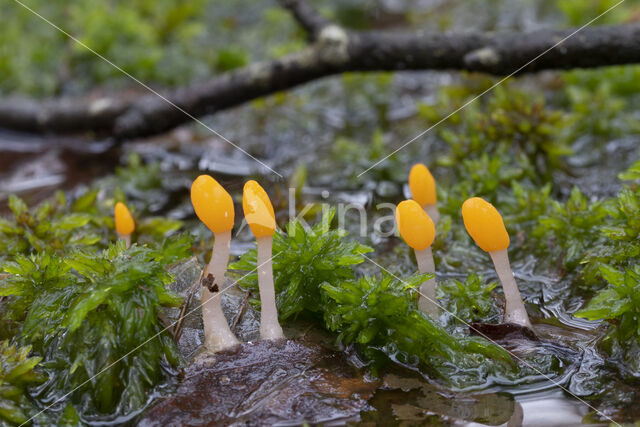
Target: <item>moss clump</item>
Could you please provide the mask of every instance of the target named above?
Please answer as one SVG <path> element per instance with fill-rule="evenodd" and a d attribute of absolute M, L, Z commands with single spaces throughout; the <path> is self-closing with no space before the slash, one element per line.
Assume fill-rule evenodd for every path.
<path fill-rule="evenodd" d="M 327 329 L 338 333 L 337 342 L 343 345 L 356 345 L 366 358 L 380 362 L 389 358 L 406 362 L 417 359 L 421 365 L 437 376 L 459 386 L 475 374 L 481 376 L 474 381 L 483 381 L 484 376 L 510 365 L 512 361 L 508 353 L 500 347 L 483 339 L 451 334 L 436 322 L 418 310 L 413 290 L 432 275 L 417 275 L 401 281 L 387 275 L 356 278 L 353 267 L 364 260 L 363 253 L 370 252 L 371 248 L 352 241 L 345 241 L 345 231 L 331 229 L 334 210 L 324 213 L 322 220 L 310 230 L 305 230 L 301 223 L 295 220 L 288 224 L 287 233 L 277 232 L 274 236 L 274 253 L 273 266 L 277 304 L 281 320 L 302 313 L 309 314 Z M 230 268 L 253 272 L 256 267 L 256 252 L 252 249 Z M 242 285 L 255 291 L 257 287 L 257 273 L 239 279 Z M 466 373 L 452 377 L 447 374 L 450 366 Z M 478 369 L 485 362 L 485 368 Z"/>
<path fill-rule="evenodd" d="M 46 201 L 36 208 L 29 209 L 24 201 L 15 195 L 9 195 L 9 207 L 13 215 L 10 219 L 0 218 L 0 253 L 5 257 L 42 251 L 61 253 L 72 249 L 94 245 L 101 240 L 101 234 L 95 226 L 96 221 L 101 224 L 102 220 L 87 213 L 85 209 L 94 202 L 97 192 L 87 193 L 73 203 L 68 203 L 63 192 L 59 192 L 50 200 Z"/>
<path fill-rule="evenodd" d="M 322 299 L 321 284 L 325 282 L 332 283 L 355 278 L 352 266 L 362 263 L 364 259 L 363 254 L 370 252 L 374 249 L 354 241 L 346 241 L 342 238 L 347 234 L 344 230 L 331 229 L 331 223 L 335 214 L 335 209 L 331 209 L 323 215 L 322 220 L 310 229 L 306 230 L 298 220 L 291 221 L 287 226 L 287 232 L 276 231 L 273 238 L 273 266 L 276 301 L 280 318 L 284 320 L 305 311 L 322 314 L 322 307 L 319 303 Z M 238 261 L 230 265 L 230 269 L 246 271 L 251 273 L 239 279 L 239 285 L 254 290 L 258 290 L 258 278 L 256 270 L 257 251 L 253 249 L 244 254 Z"/>
<path fill-rule="evenodd" d="M 609 332 L 600 340 L 600 346 L 606 350 L 612 357 L 621 357 L 629 371 L 636 377 L 640 376 L 640 363 L 638 357 L 640 353 L 640 347 L 638 343 L 640 338 L 640 264 L 624 270 L 619 270 L 603 264 L 600 268 L 600 273 L 608 285 L 596 294 L 584 308 L 574 314 L 579 317 L 591 320 L 604 320 L 610 323 Z"/>
<path fill-rule="evenodd" d="M 538 250 L 556 259 L 561 259 L 564 266 L 569 270 L 577 268 L 588 251 L 601 237 L 597 231 L 609 214 L 607 207 L 608 202 L 602 201 L 590 202 L 586 196 L 576 187 L 574 187 L 568 200 L 564 203 L 553 200 L 551 211 L 546 215 L 540 217 L 537 226 L 532 234 L 541 241 Z"/>
<path fill-rule="evenodd" d="M 9 313 L 21 314 L 25 317 L 12 320 L 22 323 L 20 340 L 33 346 L 34 352 L 43 358 L 42 367 L 51 373 L 51 379 L 41 391 L 42 395 L 52 398 L 75 389 L 69 398 L 85 413 L 127 413 L 142 406 L 146 402 L 147 394 L 165 375 L 164 360 L 174 365 L 179 361 L 174 341 L 158 318 L 159 311 L 164 307 L 176 307 L 182 300 L 165 288 L 174 279 L 163 267 L 190 255 L 191 239 L 178 236 L 155 248 L 135 245 L 127 249 L 122 241 L 111 245 L 101 252 L 75 251 L 63 257 L 45 253 L 34 255 L 17 255 L 13 261 L 5 263 L 3 270 L 10 275 L 0 282 L 0 296 L 8 296 Z"/>
<path fill-rule="evenodd" d="M 439 284 L 439 297 L 444 303 L 447 310 L 454 315 L 456 320 L 468 323 L 480 321 L 485 322 L 497 320 L 500 312 L 491 293 L 497 286 L 499 282 L 495 281 L 485 283 L 479 275 L 471 272 L 463 282 L 452 278 Z"/>
<path fill-rule="evenodd" d="M 29 387 L 40 384 L 46 380 L 46 376 L 37 368 L 42 357 L 29 357 L 31 350 L 31 346 L 17 347 L 6 341 L 1 341 L 0 346 L 0 425 L 15 425 L 27 423 L 31 417 L 35 415 L 36 409 L 28 393 Z"/>

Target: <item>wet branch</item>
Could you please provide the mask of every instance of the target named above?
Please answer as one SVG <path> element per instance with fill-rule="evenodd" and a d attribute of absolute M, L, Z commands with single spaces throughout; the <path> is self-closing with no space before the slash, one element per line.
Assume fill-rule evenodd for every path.
<path fill-rule="evenodd" d="M 305 2 L 298 0 L 281 0 L 280 3 L 284 8 L 288 9 L 301 27 L 308 33 L 310 41 L 316 40 L 322 29 L 331 24 L 331 22 L 318 13 L 318 12 Z"/>
<path fill-rule="evenodd" d="M 162 93 L 170 103 L 151 93 L 131 100 L 117 96 L 91 100 L 61 99 L 42 101 L 15 98 L 0 100 L 0 127 L 39 133 L 67 134 L 85 132 L 93 132 L 112 137 L 119 141 L 162 133 L 192 120 L 181 109 L 193 116 L 200 117 L 237 106 L 251 100 L 292 88 L 305 83 L 336 74 L 355 71 L 458 70 L 481 72 L 499 76 L 509 75 L 576 30 L 540 30 L 526 33 L 518 32 L 484 33 L 373 32 L 349 31 L 329 22 L 301 0 L 282 0 L 281 2 L 309 34 L 311 43 L 303 50 L 278 59 L 257 63 L 213 77 L 209 81 Z M 529 73 L 553 69 L 590 68 L 604 66 L 640 63 L 640 23 L 615 26 L 587 27 L 527 66 L 519 73 Z"/>

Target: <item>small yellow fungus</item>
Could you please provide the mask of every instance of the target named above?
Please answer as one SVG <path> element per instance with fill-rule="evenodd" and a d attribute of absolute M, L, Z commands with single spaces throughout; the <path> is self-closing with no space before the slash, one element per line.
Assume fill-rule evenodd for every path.
<path fill-rule="evenodd" d="M 243 208 L 246 220 L 252 231 L 256 237 L 271 236 L 274 234 L 276 226 L 274 210 L 270 200 L 266 192 L 256 181 L 251 180 L 245 183 L 243 191 Z"/>
<path fill-rule="evenodd" d="M 124 240 L 125 244 L 127 248 L 131 245 L 131 235 L 135 229 L 135 223 L 128 208 L 123 202 L 117 202 L 114 208 L 114 214 L 116 231 L 120 239 Z"/>
<path fill-rule="evenodd" d="M 428 273 L 435 274 L 435 266 L 431 246 L 435 237 L 435 225 L 431 218 L 419 204 L 414 200 L 405 200 L 398 205 L 396 209 L 396 221 L 400 234 L 408 245 L 414 249 L 416 259 L 420 273 Z M 419 293 L 418 306 L 420 310 L 426 313 L 433 318 L 437 318 L 440 314 L 440 310 L 436 300 L 436 283 L 434 277 L 421 284 Z"/>
<path fill-rule="evenodd" d="M 504 319 L 505 323 L 513 323 L 532 328 L 530 320 L 510 266 L 507 250 L 510 240 L 501 215 L 493 205 L 478 197 L 473 197 L 464 202 L 462 208 L 463 221 L 468 232 L 479 247 L 490 254 L 502 286 L 505 299 L 505 310 Z"/>
<path fill-rule="evenodd" d="M 424 250 L 431 246 L 435 237 L 435 227 L 432 220 L 418 203 L 414 200 L 406 200 L 397 205 L 395 216 L 399 231 L 404 240 L 410 247 L 416 250 Z"/>
<path fill-rule="evenodd" d="M 272 340 L 283 338 L 284 334 L 278 320 L 278 314 L 275 299 L 275 294 L 272 263 L 272 254 L 273 236 L 276 227 L 274 210 L 266 191 L 255 181 L 251 180 L 246 182 L 243 191 L 243 208 L 246 220 L 257 240 L 257 262 L 258 282 L 261 305 L 260 334 L 261 338 Z"/>
<path fill-rule="evenodd" d="M 215 179 L 208 175 L 200 175 L 193 183 L 191 187 L 191 200 L 196 214 L 201 221 L 214 233 L 218 233 L 232 230 L 234 223 L 234 207 L 232 198 L 229 194 Z"/>
<path fill-rule="evenodd" d="M 202 290 L 202 311 L 205 339 L 205 347 L 210 351 L 216 352 L 239 344 L 239 342 L 229 327 L 221 306 L 221 298 L 222 292 L 225 288 L 225 276 L 229 257 L 231 233 L 234 223 L 234 207 L 232 198 L 224 188 L 213 178 L 207 175 L 201 175 L 193 183 L 191 187 L 191 198 L 195 213 L 202 222 L 213 232 L 215 237 L 210 262 L 204 269 L 202 283 L 208 283 Z"/>
<path fill-rule="evenodd" d="M 493 205 L 478 197 L 474 197 L 466 200 L 463 204 L 462 211 L 463 221 L 468 232 L 479 247 L 485 251 L 490 252 L 507 249 L 510 242 L 509 236 L 507 232 L 501 215 Z"/>
<path fill-rule="evenodd" d="M 436 186 L 434 178 L 427 167 L 423 163 L 418 163 L 412 167 L 409 176 L 409 185 L 412 198 L 423 207 L 427 205 L 433 205 L 437 203 Z"/>
<path fill-rule="evenodd" d="M 119 235 L 124 236 L 132 234 L 135 229 L 135 223 L 131 214 L 129 210 L 125 204 L 121 202 L 117 202 L 114 209 L 115 224 L 116 230 Z"/>
<path fill-rule="evenodd" d="M 434 223 L 437 224 L 439 220 L 440 214 L 437 205 L 437 198 L 435 181 L 432 175 L 428 169 L 424 164 L 419 163 L 413 166 L 409 175 L 409 186 L 413 200 L 414 200 L 421 206 L 422 206 Z"/>

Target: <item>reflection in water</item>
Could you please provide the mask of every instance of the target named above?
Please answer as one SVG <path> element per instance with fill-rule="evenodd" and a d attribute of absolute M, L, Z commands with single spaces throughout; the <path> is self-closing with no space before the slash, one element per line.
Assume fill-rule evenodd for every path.
<path fill-rule="evenodd" d="M 384 379 L 383 390 L 378 390 L 370 403 L 377 409 L 377 413 L 362 414 L 364 422 L 375 420 L 378 424 L 393 425 L 401 424 L 439 425 L 443 420 L 456 426 L 475 427 L 491 425 L 512 427 L 529 426 L 572 426 L 582 425 L 582 418 L 591 411 L 587 405 L 577 400 L 569 398 L 563 391 L 553 388 L 531 393 L 514 396 L 509 393 L 483 393 L 479 394 L 451 393 L 433 386 L 416 377 L 406 377 L 388 373 Z M 392 417 L 386 416 L 390 412 Z"/>
<path fill-rule="evenodd" d="M 589 408 L 584 404 L 578 401 L 566 399 L 562 392 L 551 392 L 543 394 L 519 397 L 519 402 L 522 407 L 523 413 L 523 426 L 562 426 L 581 425 L 583 416 L 587 413 Z"/>
<path fill-rule="evenodd" d="M 0 181 L 0 194 L 3 199 L 7 198 L 10 193 L 20 193 L 47 187 L 56 187 L 65 181 L 65 168 L 59 157 L 58 149 L 54 151 L 50 151 L 19 163 L 10 173 L 7 177 L 6 174 Z"/>
<path fill-rule="evenodd" d="M 109 142 L 79 140 L 71 138 L 45 138 L 22 133 L 0 130 L 0 202 L 5 210 L 8 196 L 13 193 L 27 199 L 31 205 L 51 196 L 54 191 L 61 189 L 70 190 L 81 184 L 85 184 L 98 177 L 112 172 L 118 161 L 117 153 Z"/>
<path fill-rule="evenodd" d="M 523 409 L 522 405 L 518 402 L 515 402 L 514 406 L 514 410 L 513 414 L 509 420 L 507 424 L 507 427 L 521 427 L 523 423 Z"/>
<path fill-rule="evenodd" d="M 581 426 L 583 417 L 589 412 L 590 408 L 585 404 L 573 399 L 567 399 L 566 395 L 561 391 L 550 391 L 542 393 L 537 393 L 529 395 L 520 395 L 515 403 L 513 413 L 508 422 L 502 425 L 508 427 L 534 427 L 543 426 L 547 427 L 562 426 Z M 468 427 L 475 427 L 487 425 L 474 422 L 470 423 L 459 421 L 456 425 Z M 606 426 L 606 423 L 601 425 Z"/>

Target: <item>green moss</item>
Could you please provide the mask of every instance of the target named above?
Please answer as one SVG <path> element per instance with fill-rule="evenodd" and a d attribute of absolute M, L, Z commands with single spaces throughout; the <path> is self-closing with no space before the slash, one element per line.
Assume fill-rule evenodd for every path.
<path fill-rule="evenodd" d="M 101 240 L 101 234 L 95 225 L 104 223 L 103 219 L 94 217 L 85 211 L 85 207 L 92 204 L 96 197 L 97 193 L 88 193 L 74 203 L 67 203 L 66 196 L 61 192 L 57 192 L 55 197 L 30 210 L 23 200 L 13 194 L 9 196 L 9 207 L 12 213 L 12 219 L 0 219 L 0 252 L 6 257 L 40 251 L 45 251 L 61 253 L 75 248 L 94 245 Z"/>
<path fill-rule="evenodd" d="M 117 201 L 125 202 L 131 207 L 136 223 L 136 229 L 133 235 L 133 241 L 155 245 L 163 242 L 166 236 L 174 233 L 182 227 L 182 221 L 164 217 L 144 215 L 141 219 L 135 210 L 136 205 L 144 213 L 148 213 L 146 207 L 157 202 L 156 192 L 162 194 L 161 199 L 166 198 L 166 191 L 162 190 L 162 183 L 157 182 L 159 174 L 158 164 L 142 165 L 138 157 L 133 155 L 128 166 L 117 170 L 116 177 L 111 177 L 95 184 L 95 188 L 87 191 L 74 200 L 69 201 L 63 192 L 58 192 L 51 198 L 34 207 L 29 208 L 23 200 L 14 195 L 9 195 L 9 205 L 12 215 L 8 218 L 0 218 L 0 257 L 11 260 L 14 255 L 44 252 L 62 255 L 80 248 L 103 249 L 117 237 L 114 231 L 113 207 Z"/>
<path fill-rule="evenodd" d="M 601 17 L 592 23 L 596 25 L 610 25 L 623 23 L 631 17 L 633 12 L 633 2 L 627 4 L 617 5 L 619 2 L 615 0 L 592 0 L 588 1 L 580 0 L 560 0 L 556 2 L 557 6 L 564 15 L 568 24 L 572 26 L 579 26 L 584 25 L 592 21 L 595 17 Z"/>
<path fill-rule="evenodd" d="M 574 314 L 575 316 L 592 320 L 605 320 L 611 324 L 606 335 L 601 338 L 600 345 L 613 357 L 620 354 L 629 370 L 633 371 L 635 376 L 640 375 L 640 363 L 637 357 L 640 351 L 638 344 L 640 337 L 640 264 L 624 270 L 619 270 L 607 265 L 600 265 L 600 272 L 607 284 L 605 288 L 598 292 L 584 308 Z"/>
<path fill-rule="evenodd" d="M 287 234 L 278 231 L 274 237 L 274 253 L 273 266 L 277 305 L 281 320 L 300 313 L 310 314 L 327 329 L 338 333 L 337 341 L 344 345 L 356 344 L 367 359 L 380 360 L 380 355 L 405 362 L 417 357 L 421 365 L 440 378 L 455 383 L 462 380 L 463 374 L 453 377 L 447 376 L 448 366 L 454 365 L 470 376 L 478 374 L 478 366 L 482 363 L 488 364 L 479 377 L 513 363 L 509 354 L 500 347 L 481 339 L 449 334 L 444 328 L 417 309 L 413 288 L 419 286 L 430 275 L 417 275 L 401 281 L 387 275 L 356 278 L 353 266 L 364 261 L 363 253 L 370 252 L 371 248 L 352 241 L 345 241 L 345 231 L 331 229 L 330 225 L 335 211 L 331 210 L 324 214 L 322 220 L 310 230 L 305 230 L 301 223 L 295 220 L 288 224 Z M 252 249 L 230 268 L 252 272 L 256 267 L 256 252 Z M 257 272 L 240 279 L 240 284 L 255 291 L 257 287 Z M 482 377 L 474 381 L 483 381 Z"/>
<path fill-rule="evenodd" d="M 574 187 L 568 200 L 564 203 L 552 200 L 552 211 L 547 215 L 540 217 L 538 225 L 534 231 L 533 235 L 541 240 L 540 251 L 555 259 L 561 259 L 566 269 L 575 269 L 586 255 L 588 250 L 601 240 L 601 236 L 596 231 L 603 223 L 609 214 L 608 202 L 602 201 L 589 202 L 587 198 L 578 188 Z"/>
<path fill-rule="evenodd" d="M 493 158 L 497 156 L 509 161 L 510 168 L 519 169 L 531 180 L 539 184 L 550 180 L 552 171 L 564 167 L 563 158 L 571 152 L 567 142 L 567 129 L 573 121 L 572 116 L 560 110 L 550 108 L 542 97 L 536 96 L 529 92 L 509 87 L 498 87 L 490 98 L 484 102 L 478 101 L 461 110 L 455 127 L 449 127 L 439 133 L 450 149 L 449 154 L 438 159 L 438 164 L 445 166 L 454 166 L 469 160 L 476 160 L 486 156 Z M 438 106 L 444 113 L 455 110 L 453 106 Z M 448 101 L 454 105 L 465 102 L 459 101 Z M 463 91 L 462 96 L 468 96 Z"/>
<path fill-rule="evenodd" d="M 574 70 L 563 73 L 562 77 L 566 84 L 564 91 L 564 106 L 575 116 L 575 122 L 571 131 L 574 139 L 585 138 L 596 140 L 606 140 L 612 138 L 618 138 L 631 133 L 637 133 L 639 129 L 633 113 L 640 101 L 640 66 L 617 66 L 591 70 Z M 615 10 L 624 9 L 624 5 Z M 590 2 L 580 2 L 586 4 Z M 597 149 L 597 145 L 592 148 Z"/>
<path fill-rule="evenodd" d="M 161 307 L 176 307 L 182 300 L 167 290 L 165 286 L 172 282 L 172 276 L 164 270 L 164 266 L 190 255 L 191 239 L 176 237 L 156 248 L 134 245 L 127 250 L 123 241 L 112 245 L 102 252 L 76 251 L 63 257 L 42 253 L 35 255 L 16 255 L 15 260 L 4 264 L 4 271 L 10 274 L 0 284 L 0 296 L 8 296 L 10 304 L 24 309 L 25 316 L 21 331 L 21 340 L 32 345 L 35 352 L 43 357 L 42 365 L 51 375 L 51 379 L 41 393 L 52 398 L 75 389 L 69 398 L 86 412 L 110 413 L 116 410 L 125 414 L 140 407 L 146 402 L 147 394 L 166 374 L 163 365 L 165 358 L 172 364 L 178 364 L 178 355 L 172 338 L 165 332 L 158 316 Z"/>
<path fill-rule="evenodd" d="M 640 254 L 640 244 L 638 240 L 640 232 L 640 190 L 637 184 L 623 186 L 616 197 L 591 201 L 575 186 L 568 200 L 564 203 L 554 200 L 546 200 L 550 205 L 544 214 L 540 215 L 526 245 L 533 249 L 544 259 L 561 260 L 562 265 L 567 272 L 577 272 L 584 283 L 591 286 L 600 284 L 602 279 L 600 266 L 606 265 L 616 268 L 625 268 L 635 265 Z M 628 180 L 636 180 L 640 178 L 638 171 L 640 162 L 637 162 L 626 171 L 620 174 L 620 178 Z"/>
<path fill-rule="evenodd" d="M 249 57 L 248 53 L 244 50 L 240 48 L 236 47 L 229 47 L 224 49 L 219 50 L 217 54 L 216 69 L 222 72 L 227 71 L 247 65 L 249 62 Z"/>
<path fill-rule="evenodd" d="M 207 0 L 197 0 L 186 3 L 175 0 L 150 1 L 146 0 L 132 4 L 122 1 L 113 2 L 101 0 L 73 1 L 60 5 L 39 0 L 29 3 L 29 7 L 74 36 L 84 44 L 143 81 L 153 81 L 164 84 L 185 84 L 203 71 L 207 56 L 192 47 L 200 41 L 206 29 L 202 19 Z M 20 49 L 0 49 L 0 69 L 5 77 L 0 85 L 0 90 L 19 90 L 24 92 L 53 94 L 66 84 L 65 77 L 76 78 L 75 85 L 125 79 L 122 72 L 102 60 L 84 47 L 69 39 L 17 4 L 5 4 L 0 9 L 7 22 L 0 30 L 0 38 Z"/>
<path fill-rule="evenodd" d="M 276 301 L 281 319 L 286 319 L 305 311 L 322 314 L 322 308 L 319 303 L 322 299 L 321 284 L 325 282 L 333 283 L 354 278 L 352 266 L 363 262 L 365 254 L 374 250 L 355 241 L 348 242 L 343 239 L 347 232 L 343 230 L 331 229 L 331 223 L 335 214 L 335 208 L 323 214 L 322 220 L 310 229 L 306 230 L 299 221 L 294 220 L 288 224 L 286 234 L 277 230 L 273 240 L 273 259 L 274 283 L 277 296 Z M 255 249 L 246 252 L 237 262 L 230 265 L 230 269 L 253 272 L 239 279 L 239 285 L 254 290 L 258 290 L 258 277 L 255 271 L 257 253 Z"/>
<path fill-rule="evenodd" d="M 624 187 L 620 192 L 617 198 L 613 199 L 609 205 L 607 221 L 598 227 L 600 238 L 597 244 L 587 252 L 583 261 L 585 265 L 584 278 L 587 283 L 593 284 L 598 282 L 601 277 L 600 272 L 600 265 L 607 265 L 617 268 L 625 268 L 636 264 L 640 254 L 640 193 L 639 188 Z M 625 176 L 629 176 L 630 172 L 626 172 Z"/>
<path fill-rule="evenodd" d="M 29 357 L 32 348 L 28 346 L 18 348 L 14 345 L 10 345 L 8 341 L 1 341 L 0 346 L 0 425 L 16 425 L 26 423 L 36 413 L 36 409 L 28 393 L 29 387 L 40 384 L 46 380 L 46 376 L 37 368 L 42 357 Z"/>
<path fill-rule="evenodd" d="M 500 205 L 499 201 L 511 190 L 511 182 L 523 181 L 527 168 L 520 165 L 514 165 L 509 155 L 505 153 L 493 156 L 483 152 L 478 158 L 462 159 L 452 169 L 454 176 L 452 186 L 440 186 L 441 201 L 439 205 L 441 211 L 453 216 L 458 216 L 463 202 L 470 197 L 482 197 L 493 204 Z M 526 164 L 526 158 L 522 158 L 522 164 Z"/>
<path fill-rule="evenodd" d="M 409 364 L 416 364 L 416 359 L 420 366 L 446 382 L 459 387 L 486 380 L 484 374 L 501 370 L 513 364 L 510 354 L 499 346 L 478 337 L 469 337 L 451 334 L 426 314 L 418 310 L 412 291 L 432 275 L 416 275 L 400 281 L 384 273 L 381 277 L 364 277 L 356 281 L 345 281 L 334 284 L 324 283 L 322 287 L 329 300 L 325 315 L 326 328 L 339 333 L 338 341 L 345 345 L 355 344 L 367 357 L 375 358 L 375 353 L 382 352 L 392 359 Z M 477 371 L 479 365 L 484 365 L 484 373 Z M 451 369 L 455 365 L 455 374 Z"/>
<path fill-rule="evenodd" d="M 464 282 L 454 279 L 447 280 L 438 284 L 438 291 L 439 297 L 443 302 L 447 311 L 455 315 L 455 320 L 468 323 L 481 321 L 486 322 L 495 321 L 500 312 L 492 295 L 492 291 L 497 287 L 498 282 L 494 281 L 485 283 L 479 275 L 472 273 L 465 278 Z"/>
<path fill-rule="evenodd" d="M 511 191 L 507 191 L 496 203 L 502 213 L 507 229 L 514 231 L 526 233 L 527 237 L 531 232 L 532 225 L 537 224 L 538 220 L 549 213 L 552 208 L 551 190 L 552 186 L 548 183 L 541 187 L 537 187 L 526 185 L 522 185 L 516 181 L 511 182 Z"/>

